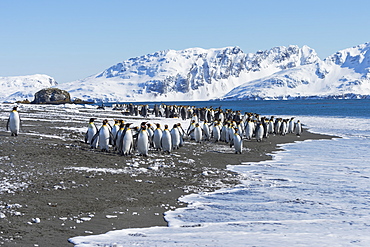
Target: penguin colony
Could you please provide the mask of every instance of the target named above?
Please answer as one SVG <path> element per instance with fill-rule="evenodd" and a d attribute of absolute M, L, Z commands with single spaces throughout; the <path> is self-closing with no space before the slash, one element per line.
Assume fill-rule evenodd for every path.
<path fill-rule="evenodd" d="M 193 106 L 183 106 L 160 104 L 155 104 L 152 110 L 148 105 L 118 104 L 113 106 L 113 110 L 120 110 L 124 116 L 140 116 L 146 119 L 151 114 L 156 117 L 169 118 L 180 118 L 183 120 L 189 120 L 189 126 L 184 129 L 179 122 L 171 127 L 157 123 L 142 122 L 139 126 L 132 126 L 132 123 L 127 123 L 123 120 L 115 120 L 114 125 L 110 125 L 108 120 L 103 120 L 102 125 L 98 128 L 95 124 L 96 118 L 91 118 L 89 122 L 87 131 L 85 135 L 85 142 L 92 148 L 107 152 L 111 151 L 110 147 L 121 155 L 132 155 L 137 151 L 139 155 L 148 156 L 149 150 L 160 151 L 164 153 L 169 153 L 183 146 L 185 138 L 198 143 L 206 141 L 213 142 L 222 142 L 227 144 L 234 148 L 235 153 L 241 154 L 243 149 L 243 140 L 250 140 L 254 139 L 259 142 L 271 135 L 278 135 L 295 134 L 300 136 L 302 132 L 302 126 L 299 120 L 295 122 L 293 117 L 289 119 L 276 118 L 272 116 L 269 118 L 260 116 L 259 114 L 246 112 L 243 114 L 239 111 L 234 111 L 230 109 L 223 110 L 221 107 L 214 109 L 210 107 L 197 108 Z"/>

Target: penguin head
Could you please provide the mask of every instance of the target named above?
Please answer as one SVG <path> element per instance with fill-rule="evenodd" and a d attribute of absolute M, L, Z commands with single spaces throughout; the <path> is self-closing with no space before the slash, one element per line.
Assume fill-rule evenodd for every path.
<path fill-rule="evenodd" d="M 16 107 L 13 107 L 12 111 L 17 111 L 18 106 L 14 106 Z"/>
<path fill-rule="evenodd" d="M 94 122 L 96 118 L 90 118 L 89 123 L 90 123 Z"/>

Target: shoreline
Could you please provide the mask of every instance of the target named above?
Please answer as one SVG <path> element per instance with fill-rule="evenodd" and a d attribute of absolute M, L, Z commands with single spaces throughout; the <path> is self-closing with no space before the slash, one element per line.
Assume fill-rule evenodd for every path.
<path fill-rule="evenodd" d="M 169 155 L 164 155 L 151 151 L 148 158 L 136 156 L 122 157 L 113 152 L 105 153 L 90 149 L 87 144 L 82 143 L 78 133 L 70 133 L 67 140 L 27 134 L 34 132 L 52 136 L 58 133 L 58 129 L 52 128 L 60 123 L 49 122 L 40 124 L 36 121 L 25 119 L 24 132 L 17 137 L 11 137 L 9 132 L 0 129 L 1 168 L 4 176 L 11 175 L 11 183 L 26 184 L 22 190 L 8 188 L 8 192 L 2 192 L 0 207 L 6 217 L 0 219 L 1 245 L 12 246 L 57 246 L 73 246 L 67 242 L 71 237 L 104 233 L 112 230 L 128 228 L 139 228 L 157 226 L 167 226 L 162 213 L 187 205 L 178 201 L 181 196 L 202 191 L 213 191 L 225 187 L 232 187 L 239 183 L 240 175 L 227 169 L 227 165 L 237 165 L 243 162 L 255 162 L 272 159 L 271 153 L 284 149 L 278 145 L 298 141 L 336 138 L 334 136 L 315 134 L 305 130 L 300 137 L 291 134 L 284 136 L 271 136 L 258 144 L 256 140 L 244 141 L 245 150 L 240 154 L 234 154 L 233 149 L 223 143 L 202 143 L 186 142 L 184 146 Z M 41 223 L 34 223 L 33 218 L 39 218 Z M 65 125 L 72 127 L 77 125 L 72 122 Z"/>

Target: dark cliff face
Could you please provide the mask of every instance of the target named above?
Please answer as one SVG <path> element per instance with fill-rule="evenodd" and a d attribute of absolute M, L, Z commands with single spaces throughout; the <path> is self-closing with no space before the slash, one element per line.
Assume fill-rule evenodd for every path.
<path fill-rule="evenodd" d="M 30 103 L 37 104 L 56 104 L 71 103 L 71 99 L 70 95 L 67 91 L 56 88 L 46 88 L 48 89 L 43 89 L 35 93 L 35 97 L 33 101 Z"/>

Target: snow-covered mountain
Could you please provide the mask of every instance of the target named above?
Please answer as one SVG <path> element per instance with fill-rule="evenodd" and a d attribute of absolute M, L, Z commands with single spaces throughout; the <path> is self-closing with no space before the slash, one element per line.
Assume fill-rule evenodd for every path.
<path fill-rule="evenodd" d="M 62 89 L 67 90 L 73 98 L 95 101 L 170 101 L 193 100 L 207 100 L 221 97 L 234 88 L 246 82 L 266 77 L 283 70 L 316 63 L 320 60 L 315 51 L 307 46 L 300 48 L 296 46 L 280 46 L 264 51 L 259 51 L 255 53 L 245 53 L 238 47 L 228 47 L 221 49 L 208 49 L 194 48 L 177 51 L 173 50 L 168 50 L 129 59 L 115 65 L 100 73 L 85 79 L 58 85 Z"/>
<path fill-rule="evenodd" d="M 34 74 L 36 75 L 18 76 L 4 77 L 0 77 L 0 102 L 15 102 L 15 101 L 28 99 L 31 102 L 34 98 L 34 94 L 38 91 L 44 88 L 55 87 L 58 83 L 51 77 L 46 75 L 40 74 Z"/>
<path fill-rule="evenodd" d="M 210 49 L 194 48 L 176 51 L 172 50 L 162 51 L 126 60 L 111 67 L 98 74 L 73 82 L 59 84 L 58 88 L 66 90 L 70 93 L 72 98 L 99 102 L 130 101 L 179 101 L 221 99 L 227 100 L 240 99 L 282 99 L 305 98 L 370 98 L 370 42 L 340 51 L 323 60 L 319 58 L 314 50 L 307 46 L 300 47 L 292 45 L 287 47 L 281 46 L 264 51 L 258 51 L 254 53 L 245 53 L 238 47 L 228 47 L 220 49 Z M 0 77 L 0 102 L 6 101 L 10 102 L 27 99 L 32 100 L 35 93 L 43 88 L 52 87 L 57 85 L 54 79 L 45 75 L 32 75 L 34 76 Z"/>
<path fill-rule="evenodd" d="M 281 71 L 269 76 L 255 80 L 249 81 L 235 88 L 221 98 L 224 99 L 277 99 L 312 98 L 370 98 L 370 42 L 357 46 L 339 51 L 322 61 Z"/>

